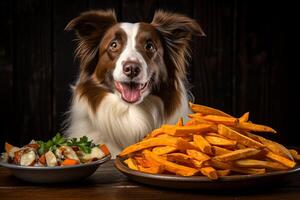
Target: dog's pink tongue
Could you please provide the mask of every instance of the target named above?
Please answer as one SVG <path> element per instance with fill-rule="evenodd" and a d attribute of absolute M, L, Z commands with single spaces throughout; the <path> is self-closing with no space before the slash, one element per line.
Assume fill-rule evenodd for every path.
<path fill-rule="evenodd" d="M 133 103 L 139 100 L 141 96 L 139 87 L 131 87 L 128 85 L 123 84 L 122 87 L 121 91 L 122 97 L 124 100 L 130 103 Z"/>

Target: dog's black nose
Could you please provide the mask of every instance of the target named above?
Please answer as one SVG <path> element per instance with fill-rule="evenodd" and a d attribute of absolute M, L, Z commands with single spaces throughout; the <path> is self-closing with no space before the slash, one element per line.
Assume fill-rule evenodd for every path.
<path fill-rule="evenodd" d="M 133 62 L 132 61 L 124 63 L 123 68 L 123 73 L 130 78 L 134 78 L 134 77 L 138 76 L 141 70 L 141 65 L 137 62 Z"/>

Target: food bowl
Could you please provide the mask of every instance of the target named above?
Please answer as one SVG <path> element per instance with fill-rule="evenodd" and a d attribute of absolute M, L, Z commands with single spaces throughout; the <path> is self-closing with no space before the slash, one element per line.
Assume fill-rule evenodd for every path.
<path fill-rule="evenodd" d="M 40 166 L 42 167 L 34 166 L 23 166 L 12 164 L 2 161 L 0 161 L 0 166 L 4 167 L 10 170 L 14 176 L 25 181 L 35 183 L 56 183 L 76 181 L 84 179 L 90 176 L 98 169 L 100 165 L 109 160 L 112 156 L 108 155 L 99 160 L 87 163 L 70 166 L 64 166 L 48 167 Z"/>

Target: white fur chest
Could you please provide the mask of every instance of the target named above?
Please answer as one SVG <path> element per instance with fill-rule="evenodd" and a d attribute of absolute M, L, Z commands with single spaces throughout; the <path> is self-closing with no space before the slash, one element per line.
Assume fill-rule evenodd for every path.
<path fill-rule="evenodd" d="M 113 157 L 114 157 L 124 148 L 139 141 L 148 133 L 154 129 L 160 127 L 163 122 L 163 105 L 161 100 L 157 97 L 149 95 L 143 102 L 137 105 L 131 105 L 124 102 L 120 101 L 119 97 L 113 94 L 107 94 L 102 101 L 95 114 L 91 109 L 85 98 L 81 98 L 75 97 L 71 111 L 70 126 L 66 133 L 71 137 L 80 137 L 86 135 L 96 143 L 103 143 L 108 145 Z"/>

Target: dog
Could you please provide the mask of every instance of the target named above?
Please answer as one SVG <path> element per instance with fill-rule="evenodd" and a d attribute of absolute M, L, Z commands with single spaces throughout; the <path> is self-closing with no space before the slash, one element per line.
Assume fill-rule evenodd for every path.
<path fill-rule="evenodd" d="M 143 139 L 146 134 L 166 123 L 174 124 L 181 116 L 187 115 L 189 111 L 188 103 L 190 94 L 186 88 L 187 81 L 186 72 L 187 61 L 190 56 L 189 43 L 193 35 L 200 36 L 205 35 L 202 29 L 196 21 L 186 16 L 160 10 L 156 11 L 151 23 L 118 23 L 114 10 L 93 10 L 84 12 L 79 16 L 70 21 L 65 30 L 74 30 L 78 44 L 75 56 L 80 62 L 80 71 L 78 79 L 72 90 L 73 94 L 66 133 L 70 137 L 80 137 L 86 135 L 96 143 L 103 143 L 107 145 L 113 158 L 124 148 Z"/>

